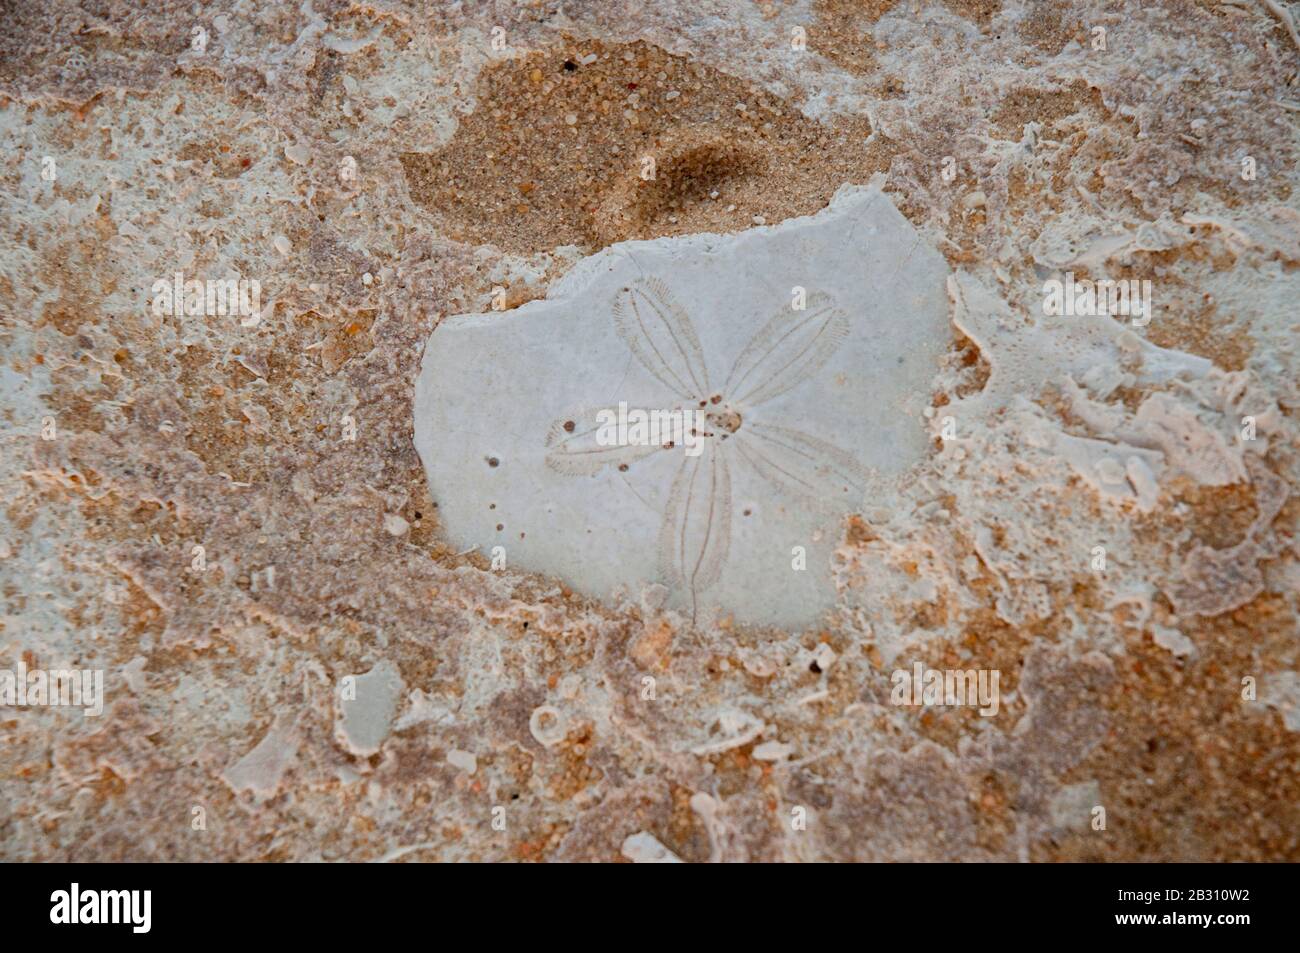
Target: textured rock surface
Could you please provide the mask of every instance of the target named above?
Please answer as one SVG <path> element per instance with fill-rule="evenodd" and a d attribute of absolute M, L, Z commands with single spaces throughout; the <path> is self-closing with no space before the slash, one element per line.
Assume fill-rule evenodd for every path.
<path fill-rule="evenodd" d="M 1297 730 L 1300 226 L 1296 190 L 1297 47 L 1284 21 L 1262 3 L 1153 2 L 659 2 L 205 4 L 17 4 L 0 27 L 0 667 L 102 669 L 104 714 L 33 705 L 0 708 L 0 855 L 6 859 L 483 860 L 1300 859 L 1300 734 Z M 416 452 L 414 399 L 423 353 L 448 315 L 485 314 L 505 332 L 557 302 L 603 247 L 700 234 L 738 235 L 820 212 L 843 185 L 864 187 L 882 173 L 884 193 L 949 273 L 935 372 L 911 383 L 910 425 L 932 437 L 829 532 L 834 604 L 809 624 L 689 615 L 668 585 L 591 596 L 509 557 L 503 570 L 461 537 Z M 1065 274 L 1153 281 L 1151 323 L 1043 316 L 1043 282 Z M 999 671 L 999 712 L 892 704 L 892 673 L 913 667 Z M 257 315 L 157 314 L 151 287 L 179 272 L 196 279 L 256 278 L 262 295 Z M 579 312 L 595 344 L 610 316 Z"/>

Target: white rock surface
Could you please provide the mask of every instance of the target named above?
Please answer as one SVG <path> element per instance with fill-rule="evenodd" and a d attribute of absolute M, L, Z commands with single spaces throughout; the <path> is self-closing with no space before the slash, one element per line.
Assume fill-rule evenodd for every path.
<path fill-rule="evenodd" d="M 622 844 L 621 852 L 624 857 L 635 863 L 682 863 L 681 859 L 655 838 L 652 834 L 642 831 L 627 837 Z"/>
<path fill-rule="evenodd" d="M 256 746 L 236 762 L 228 767 L 221 777 L 234 792 L 250 791 L 259 804 L 276 795 L 284 774 L 296 757 L 302 739 L 296 720 L 281 713 L 276 717 L 270 729 Z"/>
<path fill-rule="evenodd" d="M 340 693 L 336 727 L 339 740 L 354 754 L 364 757 L 377 752 L 388 734 L 397 708 L 397 702 L 404 690 L 404 684 L 397 667 L 386 659 L 376 664 L 369 672 L 355 677 L 355 699 Z"/>
<path fill-rule="evenodd" d="M 447 763 L 469 775 L 474 774 L 477 769 L 477 758 L 473 753 L 460 749 L 454 749 L 447 754 Z"/>
<path fill-rule="evenodd" d="M 730 613 L 740 621 L 792 626 L 809 624 L 835 601 L 828 565 L 844 514 L 857 510 L 872 487 L 919 460 L 927 439 L 920 421 L 939 353 L 949 338 L 945 263 L 875 186 L 843 189 L 820 214 L 730 236 L 700 235 L 615 245 L 581 262 L 541 300 L 504 314 L 459 315 L 442 321 L 427 345 L 415 400 L 415 437 L 448 537 L 460 549 L 506 547 L 510 567 L 554 575 L 597 598 L 657 581 L 670 589 L 669 605 L 706 622 L 707 614 Z M 683 446 L 605 448 L 593 439 L 596 411 L 615 408 L 696 409 L 702 399 L 715 414 L 701 453 L 688 457 Z M 796 289 L 805 289 L 806 309 L 795 309 Z"/>

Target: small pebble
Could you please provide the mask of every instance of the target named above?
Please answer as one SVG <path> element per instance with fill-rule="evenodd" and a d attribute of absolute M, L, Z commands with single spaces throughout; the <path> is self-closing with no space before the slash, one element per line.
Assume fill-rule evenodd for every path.
<path fill-rule="evenodd" d="M 829 644 L 823 642 L 818 645 L 814 653 L 814 660 L 823 673 L 828 670 L 833 665 L 837 658 L 837 654 Z"/>
<path fill-rule="evenodd" d="M 642 831 L 626 837 L 621 847 L 621 855 L 634 863 L 682 863 L 681 859 L 671 851 L 649 832 Z"/>
<path fill-rule="evenodd" d="M 477 760 L 475 754 L 459 749 L 454 749 L 448 753 L 446 760 L 449 764 L 471 775 L 475 773 L 477 768 Z"/>

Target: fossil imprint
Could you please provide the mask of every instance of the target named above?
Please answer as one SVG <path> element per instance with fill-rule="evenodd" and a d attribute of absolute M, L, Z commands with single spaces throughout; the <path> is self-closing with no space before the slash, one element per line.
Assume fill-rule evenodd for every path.
<path fill-rule="evenodd" d="M 766 322 L 737 356 L 724 383 L 715 391 L 710 385 L 708 367 L 691 318 L 662 281 L 651 277 L 619 290 L 610 308 L 619 333 L 640 364 L 682 402 L 669 411 L 699 410 L 705 425 L 697 435 L 704 451 L 693 457 L 671 443 L 604 445 L 593 441 L 600 428 L 589 408 L 566 416 L 549 428 L 547 465 L 565 475 L 589 476 L 607 465 L 617 467 L 634 479 L 637 459 L 650 454 L 677 451 L 681 459 L 668 496 L 659 539 L 659 564 L 663 579 L 690 592 L 693 600 L 717 581 L 731 549 L 731 468 L 738 464 L 751 467 L 777 492 L 801 496 L 809 506 L 822 506 L 830 499 L 861 500 L 869 476 L 852 454 L 796 429 L 763 421 L 762 405 L 808 380 L 833 354 L 849 331 L 847 316 L 821 292 L 784 306 Z"/>
<path fill-rule="evenodd" d="M 476 548 L 498 568 L 540 573 L 600 599 L 665 587 L 664 600 L 701 624 L 727 613 L 739 622 L 794 627 L 810 624 L 836 601 L 830 564 L 847 516 L 922 458 L 927 439 L 921 417 L 948 329 L 947 266 L 877 188 L 847 187 L 819 214 L 729 236 L 697 235 L 615 245 L 579 262 L 541 299 L 509 312 L 459 315 L 444 319 L 429 338 L 416 391 L 415 437 L 443 532 L 456 549 Z M 676 440 L 602 441 L 601 414 L 622 406 L 689 418 L 693 449 Z"/>

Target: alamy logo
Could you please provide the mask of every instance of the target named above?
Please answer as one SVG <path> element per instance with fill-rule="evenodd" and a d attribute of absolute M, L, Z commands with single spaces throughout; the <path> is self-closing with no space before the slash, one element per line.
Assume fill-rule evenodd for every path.
<path fill-rule="evenodd" d="M 904 669 L 895 670 L 891 677 L 892 684 L 891 703 L 897 706 L 908 705 L 941 706 L 980 706 L 979 715 L 987 717 L 997 716 L 1000 706 L 999 684 L 1000 670 L 944 670 L 926 669 L 917 661 L 911 671 Z"/>
<path fill-rule="evenodd" d="M 260 317 L 261 304 L 260 283 L 254 279 L 185 279 L 183 273 L 178 271 L 171 279 L 158 279 L 151 287 L 153 313 L 158 316 L 219 316 L 238 315 L 244 318 Z"/>
<path fill-rule="evenodd" d="M 1044 300 L 1042 313 L 1053 316 L 1094 316 L 1103 314 L 1133 318 L 1132 326 L 1145 327 L 1150 321 L 1152 314 L 1152 282 L 1148 279 L 1140 281 L 1136 279 L 1118 280 L 1105 279 L 1076 281 L 1073 272 L 1066 272 L 1064 281 L 1050 278 L 1043 285 Z"/>
<path fill-rule="evenodd" d="M 620 401 L 617 411 L 605 408 L 596 413 L 598 427 L 596 435 L 597 444 L 604 447 L 621 446 L 654 446 L 663 447 L 682 446 L 687 457 L 695 457 L 701 453 L 703 432 L 708 416 L 705 412 L 692 409 L 658 410 L 629 409 L 627 403 Z"/>
<path fill-rule="evenodd" d="M 0 669 L 0 706 L 14 707 L 41 706 L 82 707 L 84 717 L 97 717 L 103 713 L 103 670 L 56 670 L 28 669 L 24 662 L 20 661 L 16 670 Z"/>
<path fill-rule="evenodd" d="M 49 920 L 55 924 L 131 924 L 134 933 L 148 933 L 151 927 L 151 890 L 145 890 L 95 890 L 81 891 L 78 883 L 73 882 L 70 891 L 59 890 L 51 894 L 52 907 Z"/>

